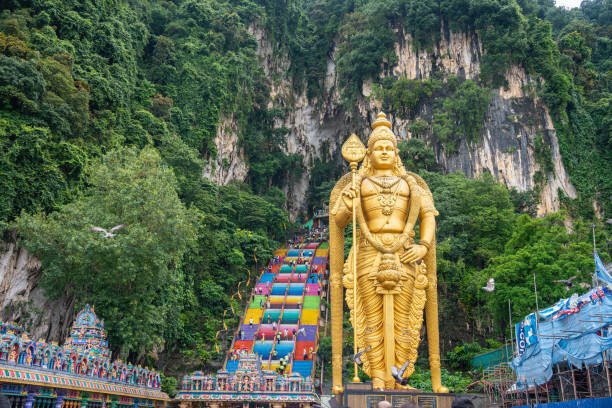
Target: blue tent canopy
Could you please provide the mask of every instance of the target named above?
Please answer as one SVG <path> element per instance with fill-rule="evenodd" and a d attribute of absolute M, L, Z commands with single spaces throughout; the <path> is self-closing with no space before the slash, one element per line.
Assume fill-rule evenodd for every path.
<path fill-rule="evenodd" d="M 555 364 L 565 361 L 578 368 L 588 365 L 600 364 L 603 360 L 603 352 L 612 348 L 612 329 L 607 329 L 612 323 L 612 291 L 608 286 L 594 288 L 581 296 L 575 295 L 567 299 L 562 299 L 551 307 L 538 311 L 537 315 L 532 313 L 516 326 L 518 357 L 514 358 L 511 364 L 517 376 L 517 386 L 522 389 L 536 384 L 540 385 L 549 381 Z"/>

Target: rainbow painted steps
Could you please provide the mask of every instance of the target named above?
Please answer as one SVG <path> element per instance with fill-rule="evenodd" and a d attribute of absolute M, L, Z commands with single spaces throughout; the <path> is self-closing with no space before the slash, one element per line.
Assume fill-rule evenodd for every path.
<path fill-rule="evenodd" d="M 280 358 L 288 359 L 284 374 L 298 373 L 304 378 L 313 376 L 314 366 L 313 362 L 318 346 L 318 333 L 322 291 L 321 282 L 327 272 L 328 248 L 319 248 L 317 243 L 310 243 L 298 248 L 294 247 L 277 251 L 266 269 L 259 278 L 256 284 L 239 331 L 232 344 L 232 355 L 243 350 L 256 353 L 262 358 L 262 370 L 278 370 L 280 366 Z M 224 368 L 230 373 L 236 372 L 238 361 L 229 357 Z"/>

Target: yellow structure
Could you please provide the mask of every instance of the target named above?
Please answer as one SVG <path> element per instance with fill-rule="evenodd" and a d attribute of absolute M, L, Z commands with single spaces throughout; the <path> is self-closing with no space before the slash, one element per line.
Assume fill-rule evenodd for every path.
<path fill-rule="evenodd" d="M 435 219 L 437 213 L 430 190 L 421 177 L 404 169 L 399 156 L 396 138 L 384 113 L 380 113 L 373 125 L 367 148 L 353 134 L 343 147 L 343 155 L 351 165 L 352 172 L 342 177 L 330 194 L 330 264 L 332 339 L 333 393 L 342 393 L 342 329 L 343 289 L 346 289 L 346 301 L 351 311 L 351 320 L 354 330 L 355 354 L 360 354 L 364 372 L 370 376 L 375 389 L 409 388 L 392 377 L 392 369 L 407 365 L 402 377 L 407 380 L 414 371 L 423 320 L 423 310 L 426 315 L 433 392 L 449 392 L 441 383 L 436 272 Z M 344 230 L 353 219 L 353 245 L 345 263 L 344 254 Z M 419 222 L 419 240 L 415 241 L 415 226 Z M 357 170 L 358 162 L 363 160 L 362 166 Z"/>

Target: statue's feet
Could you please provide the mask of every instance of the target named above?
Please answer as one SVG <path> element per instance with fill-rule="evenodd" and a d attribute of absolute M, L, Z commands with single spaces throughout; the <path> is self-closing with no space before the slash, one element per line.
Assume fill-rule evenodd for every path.
<path fill-rule="evenodd" d="M 438 385 L 432 387 L 434 393 L 449 393 L 449 389 L 446 387 L 440 384 Z"/>
<path fill-rule="evenodd" d="M 409 385 L 406 385 L 396 384 L 396 389 L 400 390 L 409 391 L 419 391 L 418 389 Z"/>
<path fill-rule="evenodd" d="M 378 390 L 380 391 L 385 390 L 385 383 L 384 379 L 375 377 L 372 380 L 372 386 L 374 390 Z"/>

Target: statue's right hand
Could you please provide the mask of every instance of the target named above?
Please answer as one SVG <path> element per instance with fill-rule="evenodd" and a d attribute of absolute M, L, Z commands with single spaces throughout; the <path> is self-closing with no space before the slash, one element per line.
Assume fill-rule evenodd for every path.
<path fill-rule="evenodd" d="M 347 207 L 348 208 L 352 210 L 353 204 L 353 200 L 359 197 L 359 188 L 357 187 L 349 187 L 348 189 L 344 190 L 342 194 L 342 198 L 344 203 Z"/>

